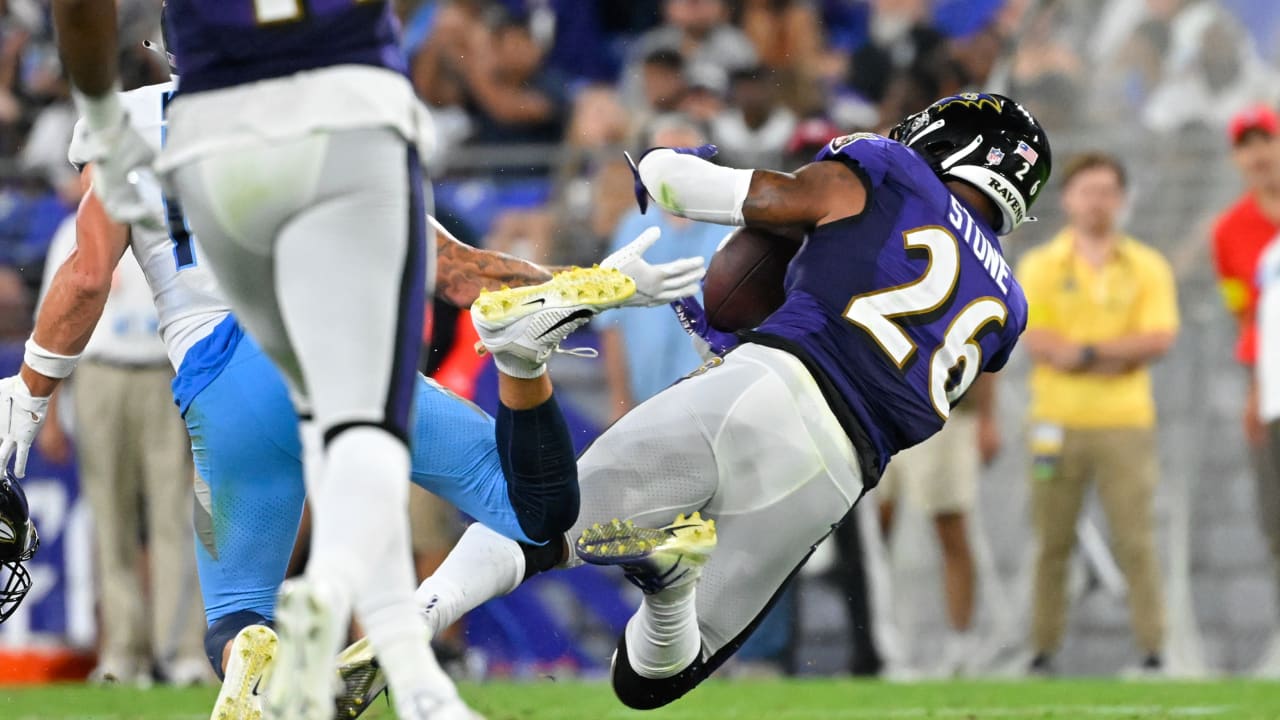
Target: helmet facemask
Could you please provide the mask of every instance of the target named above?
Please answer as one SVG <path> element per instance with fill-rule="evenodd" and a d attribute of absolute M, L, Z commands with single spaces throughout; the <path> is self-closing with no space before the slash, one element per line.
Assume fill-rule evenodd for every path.
<path fill-rule="evenodd" d="M 0 509 L 0 624 L 12 616 L 31 589 L 33 579 L 24 564 L 33 558 L 39 546 L 39 536 L 30 517 L 25 496 L 19 484 L 6 472 L 4 477 L 0 479 L 0 489 L 3 493 L 5 501 Z"/>

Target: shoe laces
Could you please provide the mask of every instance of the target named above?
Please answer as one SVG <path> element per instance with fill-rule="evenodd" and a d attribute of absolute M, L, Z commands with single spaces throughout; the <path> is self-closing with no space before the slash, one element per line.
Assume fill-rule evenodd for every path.
<path fill-rule="evenodd" d="M 587 347 L 571 348 L 562 348 L 557 345 L 552 352 L 559 354 L 582 358 L 595 358 L 599 357 L 599 351 L 594 348 Z"/>

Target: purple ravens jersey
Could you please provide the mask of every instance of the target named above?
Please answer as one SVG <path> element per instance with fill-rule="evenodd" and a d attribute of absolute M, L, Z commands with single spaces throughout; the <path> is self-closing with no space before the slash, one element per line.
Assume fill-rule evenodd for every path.
<path fill-rule="evenodd" d="M 918 154 L 900 143 L 867 132 L 834 139 L 815 159 L 847 162 L 859 175 L 868 189 L 867 206 L 861 215 L 820 226 L 811 233 L 787 269 L 785 303 L 748 338 L 791 350 L 803 359 L 832 398 L 838 414 L 851 412 L 856 422 L 853 439 L 863 453 L 874 453 L 876 477 L 893 454 L 935 434 L 979 372 L 1002 368 L 1026 322 L 1027 302 L 1004 257 L 994 231 L 978 214 L 955 197 Z"/>
<path fill-rule="evenodd" d="M 388 0 L 169 0 L 166 8 L 167 38 L 181 77 L 178 92 L 183 94 L 239 85 L 313 69 L 349 64 L 378 66 L 405 73 L 408 67 L 399 46 L 399 25 Z"/>

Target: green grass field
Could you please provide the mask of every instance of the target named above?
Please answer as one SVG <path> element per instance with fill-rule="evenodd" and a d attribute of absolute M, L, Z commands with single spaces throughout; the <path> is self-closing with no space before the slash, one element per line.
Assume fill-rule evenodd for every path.
<path fill-rule="evenodd" d="M 495 683 L 464 686 L 464 695 L 491 720 L 624 720 L 641 717 L 654 720 L 790 720 L 927 718 L 973 720 L 991 718 L 1116 719 L 1208 718 L 1215 720 L 1280 720 L 1280 684 L 1237 681 L 1205 682 L 1120 683 L 1111 681 L 973 682 L 901 684 L 835 680 L 710 682 L 667 709 L 645 714 L 621 708 L 604 684 L 544 681 L 524 683 Z M 201 720 L 207 717 L 215 692 L 208 690 L 167 690 L 99 689 L 75 685 L 34 688 L 0 688 L 0 718 L 7 720 L 136 720 L 168 719 Z M 364 718 L 390 720 L 395 716 L 381 699 Z"/>

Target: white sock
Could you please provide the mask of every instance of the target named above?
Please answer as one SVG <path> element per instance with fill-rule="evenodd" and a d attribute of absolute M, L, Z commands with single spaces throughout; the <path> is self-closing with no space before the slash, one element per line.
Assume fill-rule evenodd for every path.
<path fill-rule="evenodd" d="M 322 431 L 312 419 L 311 421 L 299 421 L 299 433 L 302 449 L 304 485 L 306 489 L 308 501 L 313 502 L 319 495 L 319 489 L 322 483 L 325 454 Z"/>
<path fill-rule="evenodd" d="M 640 608 L 628 623 L 625 632 L 627 653 L 632 669 L 643 678 L 664 679 L 678 674 L 696 660 L 701 650 L 701 635 L 696 612 L 696 583 L 688 583 L 681 586 L 667 589 L 653 595 L 645 595 Z"/>
<path fill-rule="evenodd" d="M 312 529 L 310 558 L 306 570 L 307 579 L 335 593 L 334 621 L 339 625 L 336 637 L 345 637 L 351 607 L 365 590 L 375 585 L 393 585 L 388 573 L 402 586 L 397 590 L 410 598 L 412 583 L 410 558 L 407 510 L 409 467 L 409 453 L 405 445 L 385 430 L 372 427 L 356 427 L 344 431 L 331 441 L 325 454 L 323 470 L 312 498 Z"/>
<path fill-rule="evenodd" d="M 399 717 L 414 720 L 422 716 L 419 706 L 426 700 L 425 707 L 457 699 L 457 689 L 443 671 L 430 648 L 431 636 L 413 595 L 414 575 L 405 507 L 402 512 L 406 520 L 404 533 L 397 535 L 378 557 L 378 567 L 382 570 L 377 581 L 363 589 L 357 600 L 357 613 L 380 664 L 386 673 Z"/>
<path fill-rule="evenodd" d="M 426 615 L 428 627 L 433 636 L 451 625 L 464 615 L 490 599 L 508 594 L 521 584 L 525 570 L 524 556 L 517 543 L 479 523 L 473 523 L 468 528 L 434 574 L 422 582 L 415 594 L 417 604 Z"/>

